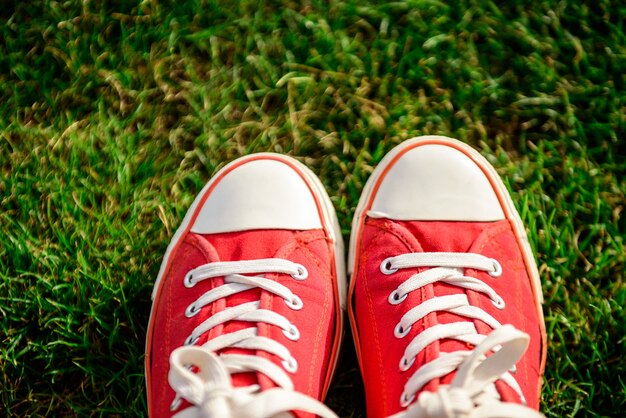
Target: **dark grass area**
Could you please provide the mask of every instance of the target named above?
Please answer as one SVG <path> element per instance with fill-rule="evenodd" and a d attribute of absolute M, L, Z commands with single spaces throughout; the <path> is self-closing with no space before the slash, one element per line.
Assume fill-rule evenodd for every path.
<path fill-rule="evenodd" d="M 626 225 L 623 214 L 626 203 L 626 3 L 614 1 L 553 2 L 427 1 L 392 2 L 142 1 L 12 2 L 0 9 L 0 379 L 0 412 L 7 416 L 146 415 L 143 354 L 151 288 L 167 243 L 194 197 L 213 172 L 237 156 L 260 151 L 284 152 L 299 158 L 321 177 L 334 203 L 347 240 L 352 214 L 365 180 L 387 151 L 404 139 L 423 134 L 446 134 L 476 146 L 497 168 L 511 190 L 528 230 L 542 276 L 550 348 L 541 407 L 548 416 L 621 416 L 626 404 L 626 329 L 624 269 Z M 342 416 L 365 416 L 361 382 L 349 334 L 328 403 Z"/>

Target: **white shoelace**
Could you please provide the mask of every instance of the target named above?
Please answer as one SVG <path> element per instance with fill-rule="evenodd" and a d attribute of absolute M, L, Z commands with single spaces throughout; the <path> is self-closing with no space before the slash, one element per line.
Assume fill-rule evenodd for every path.
<path fill-rule="evenodd" d="M 405 371 L 409 369 L 421 351 L 433 342 L 443 339 L 451 339 L 475 345 L 474 350 L 443 353 L 437 358 L 421 366 L 409 379 L 405 385 L 399 404 L 409 409 L 396 414 L 392 418 L 412 418 L 417 417 L 440 418 L 495 418 L 499 417 L 538 418 L 544 416 L 526 406 L 501 401 L 494 385 L 495 380 L 502 380 L 513 389 L 525 404 L 525 400 L 519 385 L 508 370 L 512 369 L 528 347 L 529 336 L 510 325 L 502 325 L 487 312 L 470 304 L 465 294 L 433 297 L 410 309 L 401 319 L 394 330 L 396 338 L 405 338 L 414 324 L 432 312 L 447 312 L 468 318 L 470 320 L 436 325 L 421 332 L 409 343 L 399 364 L 400 370 Z M 393 305 L 403 303 L 408 294 L 430 284 L 441 282 L 487 295 L 498 309 L 505 309 L 505 302 L 490 286 L 478 279 L 463 275 L 463 269 L 470 268 L 487 272 L 494 277 L 499 277 L 503 271 L 497 260 L 470 253 L 411 253 L 385 259 L 379 269 L 388 276 L 404 268 L 433 267 L 413 275 L 394 290 L 387 300 Z M 432 380 L 442 377 L 454 371 L 458 370 L 450 385 L 441 385 L 437 392 L 422 392 L 415 403 L 415 395 Z M 494 329 L 488 336 L 478 334 L 473 322 L 474 318 L 482 321 Z M 490 351 L 495 353 L 488 357 L 484 356 Z"/>
<path fill-rule="evenodd" d="M 194 405 L 178 413 L 175 417 L 184 418 L 198 417 L 225 418 L 247 417 L 252 418 L 275 418 L 292 416 L 288 411 L 298 410 L 312 413 L 325 418 L 336 418 L 335 414 L 318 400 L 294 391 L 293 383 L 287 372 L 294 373 L 299 369 L 297 362 L 284 345 L 267 337 L 258 336 L 258 330 L 254 324 L 261 322 L 281 328 L 287 338 L 296 341 L 300 336 L 298 328 L 283 316 L 275 312 L 260 308 L 260 301 L 252 301 L 228 308 L 208 318 L 194 329 L 183 346 L 173 351 L 170 358 L 169 384 L 178 395 L 172 404 L 172 410 L 177 409 L 182 398 Z M 191 288 L 201 281 L 224 276 L 224 284 L 208 291 L 201 296 L 186 309 L 185 315 L 191 317 L 199 313 L 202 308 L 220 299 L 255 288 L 260 288 L 283 299 L 288 307 L 296 311 L 303 307 L 303 301 L 284 285 L 259 275 L 249 276 L 245 274 L 268 273 L 282 273 L 291 275 L 294 280 L 304 280 L 309 276 L 305 266 L 282 259 L 262 259 L 241 261 L 209 263 L 191 270 L 184 279 L 185 286 Z M 259 385 L 244 387 L 232 387 L 231 373 L 262 372 L 279 386 L 262 392 Z M 218 336 L 199 347 L 193 346 L 201 336 L 217 326 L 230 321 L 247 321 L 252 323 L 251 327 Z M 226 348 L 239 348 L 253 351 L 260 350 L 274 355 L 282 360 L 282 368 L 267 359 L 250 354 L 223 354 L 218 356 L 214 353 Z M 198 374 L 191 371 L 193 365 L 199 369 Z"/>

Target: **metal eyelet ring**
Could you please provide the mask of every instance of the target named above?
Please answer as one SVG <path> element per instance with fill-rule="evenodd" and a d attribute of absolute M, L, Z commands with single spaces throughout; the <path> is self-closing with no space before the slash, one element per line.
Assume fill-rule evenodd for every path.
<path fill-rule="evenodd" d="M 401 323 L 398 323 L 394 330 L 394 335 L 398 338 L 402 338 L 406 336 L 410 331 L 412 327 L 410 326 L 404 328 Z"/>
<path fill-rule="evenodd" d="M 501 266 L 499 262 L 495 259 L 492 258 L 491 260 L 493 265 L 494 270 L 489 272 L 488 274 L 493 277 L 496 278 L 501 276 L 503 271 Z"/>
<path fill-rule="evenodd" d="M 402 358 L 399 365 L 401 371 L 405 371 L 409 369 L 413 364 L 415 361 L 415 357 L 413 357 L 409 360 L 406 359 L 406 357 L 402 357 Z"/>
<path fill-rule="evenodd" d="M 505 302 L 503 298 L 499 296 L 497 296 L 497 299 L 493 300 L 493 299 L 491 300 L 493 305 L 497 308 L 501 310 L 503 310 L 505 307 Z"/>
<path fill-rule="evenodd" d="M 393 305 L 396 305 L 404 301 L 408 295 L 409 294 L 400 295 L 397 289 L 390 294 L 388 298 L 388 302 Z"/>
<path fill-rule="evenodd" d="M 192 288 L 194 285 L 195 287 L 196 282 L 193 281 L 193 274 L 190 272 L 185 275 L 185 277 L 183 283 L 186 288 Z"/>
<path fill-rule="evenodd" d="M 175 411 L 180 406 L 182 402 L 182 398 L 181 398 L 177 396 L 172 402 L 170 405 L 170 411 Z"/>
<path fill-rule="evenodd" d="M 283 330 L 283 333 L 289 340 L 296 341 L 300 338 L 300 333 L 298 329 L 294 324 L 290 324 L 289 328 L 285 330 Z"/>
<path fill-rule="evenodd" d="M 400 405 L 405 408 L 409 406 L 413 401 L 415 398 L 415 394 L 411 395 L 410 397 L 405 394 L 407 393 L 403 392 L 400 399 Z"/>
<path fill-rule="evenodd" d="M 195 344 L 199 339 L 199 337 L 194 338 L 193 335 L 191 335 L 185 340 L 184 345 L 186 346 L 190 346 Z"/>
<path fill-rule="evenodd" d="M 290 372 L 291 373 L 295 373 L 297 372 L 298 366 L 296 359 L 294 357 L 290 357 L 286 360 L 282 360 L 282 364 L 286 371 Z"/>
<path fill-rule="evenodd" d="M 190 318 L 196 315 L 200 312 L 201 309 L 197 308 L 199 309 L 196 308 L 195 304 L 191 303 L 186 309 L 185 312 L 185 316 L 188 318 Z"/>
<path fill-rule="evenodd" d="M 285 304 L 289 307 L 294 310 L 298 310 L 302 309 L 303 305 L 301 298 L 294 294 L 291 300 L 289 300 L 285 299 Z"/>
<path fill-rule="evenodd" d="M 304 280 L 308 278 L 308 272 L 306 268 L 302 265 L 298 264 L 296 268 L 297 269 L 297 273 L 291 275 L 294 279 L 299 280 Z"/>
<path fill-rule="evenodd" d="M 398 269 L 396 268 L 392 268 L 392 261 L 394 257 L 390 257 L 383 260 L 383 261 L 380 266 L 380 271 L 384 274 L 389 275 L 394 273 L 398 271 Z"/>

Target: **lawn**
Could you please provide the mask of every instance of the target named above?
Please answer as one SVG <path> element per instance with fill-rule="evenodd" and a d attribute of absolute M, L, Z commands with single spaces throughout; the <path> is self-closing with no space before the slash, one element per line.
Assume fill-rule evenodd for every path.
<path fill-rule="evenodd" d="M 444 134 L 473 145 L 494 164 L 512 192 L 534 248 L 542 278 L 549 346 L 541 408 L 547 416 L 623 416 L 626 405 L 626 286 L 624 273 L 626 257 L 626 3 L 617 1 L 412 1 L 387 3 L 368 1 L 230 1 L 174 0 L 58 1 L 4 2 L 0 15 L 0 414 L 6 416 L 145 416 L 146 412 L 143 360 L 151 290 L 165 247 L 196 194 L 215 171 L 238 156 L 263 150 L 290 154 L 309 166 L 323 181 L 338 212 L 345 240 L 349 234 L 351 217 L 367 177 L 386 152 L 405 139 L 422 134 Z M 326 401 L 343 417 L 365 417 L 362 386 L 351 340 L 347 335 L 337 376 Z"/>

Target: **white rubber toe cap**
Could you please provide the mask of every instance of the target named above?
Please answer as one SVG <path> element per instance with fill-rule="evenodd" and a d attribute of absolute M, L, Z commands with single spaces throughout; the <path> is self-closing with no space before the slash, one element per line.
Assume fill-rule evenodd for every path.
<path fill-rule="evenodd" d="M 481 221 L 497 221 L 505 218 L 502 208 L 489 180 L 474 161 L 460 151 L 448 146 L 436 144 L 430 144 L 413 148 L 402 155 L 388 170 L 380 185 L 368 214 L 372 217 L 382 217 L 398 220 Z"/>
<path fill-rule="evenodd" d="M 208 234 L 260 229 L 275 229 L 304 230 L 317 229 L 322 227 L 316 203 L 312 193 L 302 176 L 287 164 L 275 159 L 258 159 L 248 161 L 228 171 L 222 176 L 218 173 L 215 177 L 216 183 L 202 207 L 191 229 L 193 233 Z"/>

